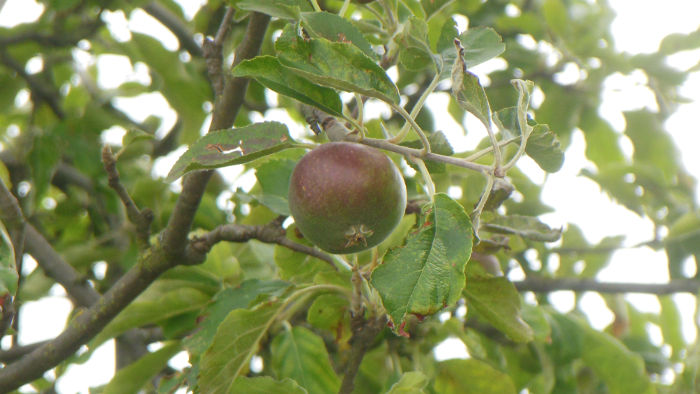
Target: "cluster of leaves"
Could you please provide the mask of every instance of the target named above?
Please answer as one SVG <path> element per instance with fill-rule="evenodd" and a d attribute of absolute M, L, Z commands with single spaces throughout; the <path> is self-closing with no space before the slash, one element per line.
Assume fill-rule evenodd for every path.
<path fill-rule="evenodd" d="M 326 141 L 325 135 L 292 136 L 289 125 L 270 121 L 255 123 L 261 113 L 282 108 L 295 122 L 306 122 L 303 106 L 311 106 L 383 148 L 404 170 L 410 200 L 423 208 L 405 217 L 395 232 L 375 250 L 361 253 L 350 262 L 334 256 L 326 260 L 284 246 L 253 241 L 215 244 L 202 264 L 171 268 L 86 344 L 89 351 L 68 358 L 64 364 L 85 362 L 97 346 L 137 328 L 158 326 L 163 348 L 119 362 L 120 370 L 102 392 L 132 392 L 152 384 L 159 375 L 157 391 L 166 393 L 184 387 L 203 392 L 336 392 L 347 388 L 344 377 L 356 361 L 355 392 L 533 393 L 602 391 L 613 393 L 694 390 L 697 367 L 695 352 L 682 338 L 677 306 L 669 297 L 660 297 L 661 314 L 642 314 L 617 296 L 605 299 L 617 320 L 605 333 L 592 328 L 578 309 L 566 314 L 553 309 L 544 295 L 526 304 L 506 273 L 518 265 L 530 279 L 594 278 L 623 244 L 623 237 L 607 238 L 592 246 L 573 224 L 562 231 L 545 226 L 536 217 L 552 210 L 540 201 L 541 188 L 514 165 L 525 154 L 547 173 L 560 170 L 574 129 L 583 131 L 587 157 L 596 167 L 583 173 L 621 204 L 669 231 L 649 244 L 666 251 L 672 279 L 683 278 L 683 263 L 700 255 L 700 215 L 695 205 L 694 182 L 678 164 L 672 141 L 661 125 L 673 110 L 625 112 L 626 134 L 634 146 L 634 156 L 626 157 L 619 144 L 620 136 L 598 113 L 603 82 L 611 74 L 644 70 L 659 101 L 669 102 L 686 76 L 663 63 L 670 54 L 700 46 L 697 35 L 667 37 L 655 54 L 631 56 L 614 52 L 609 30 L 612 14 L 606 5 L 552 0 L 537 2 L 418 0 L 336 1 L 211 0 L 189 21 L 174 1 L 47 1 L 38 21 L 3 31 L 0 40 L 0 87 L 1 178 L 18 198 L 25 216 L 50 242 L 53 249 L 101 293 L 126 271 L 147 259 L 100 162 L 101 132 L 117 126 L 126 129 L 118 159 L 120 176 L 135 205 L 152 209 L 154 244 L 170 219 L 178 196 L 167 184 L 194 170 L 240 165 L 255 172 L 255 186 L 231 192 L 218 173 L 210 180 L 192 224 L 196 236 L 227 223 L 258 226 L 288 215 L 287 186 L 292 169 L 307 148 Z M 228 6 L 235 11 L 223 58 L 241 41 L 252 12 L 271 16 L 260 56 L 238 63 L 226 78 L 252 78 L 233 127 L 198 136 L 213 97 L 206 62 L 192 32 L 215 36 Z M 15 305 L 45 297 L 57 279 L 44 269 L 25 270 L 15 267 L 11 235 L 1 230 L 0 300 L 15 294 Z M 483 123 L 483 141 L 474 152 L 456 152 L 423 104 L 431 95 L 451 92 L 448 110 L 461 127 L 467 113 Z M 176 33 L 182 51 L 170 51 L 150 35 L 133 32 L 128 40 L 116 39 L 101 19 L 105 13 L 131 13 L 142 8 Z M 117 55 L 149 68 L 149 83 L 126 81 L 112 90 L 101 89 L 98 63 L 77 61 L 86 52 L 94 59 Z M 168 131 L 157 117 L 139 121 L 119 110 L 119 99 L 157 93 L 178 113 L 175 125 Z M 435 361 L 434 347 L 449 337 L 464 342 L 470 358 Z M 188 145 L 164 180 L 152 175 L 156 159 Z M 507 66 L 488 75 L 488 85 L 469 69 L 498 56 Z M 192 366 L 167 376 L 161 375 L 170 358 L 184 349 Z M 389 118 L 364 119 L 362 106 L 384 102 L 393 112 Z M 556 75 L 571 63 L 586 73 L 572 85 L 558 84 Z M 362 344 L 357 325 L 384 322 L 385 313 L 389 324 Z M 658 383 L 658 377 L 679 363 L 685 369 L 673 386 Z M 660 326 L 664 344 L 654 343 L 647 332 L 649 323 Z M 310 247 L 291 224 L 285 229 L 288 240 Z M 470 28 L 459 33 L 454 16 L 468 17 Z M 535 85 L 544 98 L 534 109 L 529 106 Z M 42 70 L 28 74 L 24 65 L 39 58 Z M 32 383 L 37 389 L 53 384 L 46 377 Z M 26 252 L 41 260 L 41 251 L 27 247 Z M 276 106 L 270 103 L 269 91 L 278 93 Z M 548 264 L 552 255 L 559 259 L 556 269 Z M 251 359 L 262 361 L 262 368 L 252 368 Z M 216 203 L 224 196 L 232 209 Z M 357 348 L 367 352 L 356 360 Z M 509 198 L 515 189 L 521 198 Z"/>

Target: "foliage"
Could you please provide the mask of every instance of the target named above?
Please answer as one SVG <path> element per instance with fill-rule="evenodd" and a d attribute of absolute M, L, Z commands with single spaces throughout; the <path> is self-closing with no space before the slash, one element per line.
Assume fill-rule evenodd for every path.
<path fill-rule="evenodd" d="M 11 336 L 14 348 L 0 350 L 0 392 L 12 391 L 26 382 L 39 391 L 55 384 L 68 365 L 85 361 L 97 346 L 115 337 L 119 356 L 113 380 L 95 392 L 175 391 L 183 387 L 195 392 L 424 393 L 694 392 L 699 390 L 697 348 L 683 337 L 678 307 L 668 293 L 699 291 L 695 279 L 686 277 L 684 265 L 700 262 L 700 218 L 694 179 L 681 167 L 672 138 L 662 126 L 680 101 L 679 90 L 687 75 L 664 62 L 672 54 L 700 47 L 698 34 L 667 36 L 656 53 L 631 55 L 615 51 L 609 28 L 613 15 L 606 2 L 567 1 L 333 0 L 210 0 L 189 17 L 176 1 L 40 1 L 45 9 L 37 20 L 0 31 L 0 337 Z M 305 151 L 330 140 L 353 140 L 382 150 L 403 169 L 410 204 L 394 234 L 372 250 L 348 256 L 325 254 L 302 237 L 290 220 L 286 189 L 293 168 Z M 546 174 L 563 167 L 574 132 L 583 135 L 590 167 L 581 172 L 616 202 L 655 224 L 659 235 L 644 245 L 666 253 L 671 282 L 648 289 L 659 296 L 660 314 L 641 313 L 619 295 L 629 291 L 625 284 L 603 288 L 594 280 L 624 243 L 624 234 L 590 244 L 576 225 L 551 229 L 539 216 L 553 210 L 541 201 L 542 186 L 517 166 L 527 156 Z M 23 303 L 47 297 L 54 283 L 62 286 L 75 305 L 64 332 L 43 347 L 16 343 Z M 600 114 L 604 82 L 613 74 L 644 73 L 660 108 L 625 112 L 625 129 L 618 133 Z M 151 35 L 132 31 L 124 38 L 105 20 L 145 12 L 174 33 L 180 49 L 173 50 Z M 445 93 L 459 133 L 482 140 L 472 152 L 454 145 L 425 102 Z M 603 297 L 616 319 L 604 330 L 595 330 L 580 307 L 582 290 L 619 293 Z M 122 107 L 124 98 L 163 97 L 176 113 L 176 122 L 152 116 L 142 119 Z M 148 78 L 122 80 L 108 89 L 100 62 L 118 58 L 148 72 Z M 576 283 L 576 307 L 568 313 L 554 309 L 545 293 Z M 436 360 L 434 348 L 447 338 L 463 342 L 469 359 Z M 230 167 L 256 176 L 252 187 L 228 176 Z M 189 366 L 175 370 L 167 364 L 181 350 L 188 354 Z M 561 83 L 559 73 L 573 66 L 580 74 L 574 83 Z M 122 143 L 105 147 L 105 136 L 123 131 Z M 505 66 L 489 72 L 478 67 L 496 58 Z M 371 108 L 389 108 L 389 116 L 366 116 Z M 476 119 L 484 127 L 466 129 L 465 117 Z M 649 326 L 661 328 L 661 342 L 650 334 Z M 458 31 L 457 19 L 469 21 L 467 30 Z M 632 144 L 633 155 L 622 149 L 624 139 Z M 514 271 L 525 272 L 525 280 L 512 280 Z M 163 345 L 153 352 L 145 346 L 153 341 Z M 167 175 L 158 166 L 172 162 Z M 39 266 L 27 266 L 28 254 Z M 43 373 L 55 367 L 56 378 Z"/>

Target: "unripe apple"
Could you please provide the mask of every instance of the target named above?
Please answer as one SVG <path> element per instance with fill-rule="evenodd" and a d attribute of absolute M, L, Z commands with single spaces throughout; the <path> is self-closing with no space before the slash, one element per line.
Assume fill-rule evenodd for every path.
<path fill-rule="evenodd" d="M 406 205 L 406 188 L 402 177 L 396 165 L 384 154 L 376 149 L 352 142 L 330 142 L 315 148 L 301 159 L 292 173 L 289 191 L 289 203 L 291 212 L 297 226 L 305 237 L 320 248 L 331 253 L 342 254 L 358 252 L 376 246 L 391 233 L 403 217 Z"/>

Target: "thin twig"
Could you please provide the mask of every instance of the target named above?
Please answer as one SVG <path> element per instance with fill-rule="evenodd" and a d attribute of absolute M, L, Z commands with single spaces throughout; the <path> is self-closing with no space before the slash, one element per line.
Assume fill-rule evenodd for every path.
<path fill-rule="evenodd" d="M 87 23 L 80 24 L 77 28 L 73 28 L 70 32 L 62 32 L 61 34 L 51 33 L 43 33 L 37 30 L 36 26 L 30 25 L 32 28 L 10 36 L 0 37 L 0 47 L 5 47 L 13 45 L 25 43 L 31 41 L 43 46 L 56 47 L 68 47 L 76 45 L 81 40 L 93 36 L 104 23 L 99 16 L 97 18 Z M 97 16 L 102 13 L 96 13 Z"/>
<path fill-rule="evenodd" d="M 286 236 L 286 230 L 281 226 L 286 216 L 281 216 L 264 225 L 252 225 L 230 224 L 221 225 L 204 235 L 195 237 L 190 244 L 190 252 L 205 254 L 217 243 L 223 241 L 240 243 L 255 239 L 262 242 L 281 245 L 295 251 L 315 257 L 328 263 L 335 269 L 334 261 L 331 256 L 316 249 L 290 240 Z"/>
<path fill-rule="evenodd" d="M 183 122 L 178 116 L 178 118 L 173 126 L 162 139 L 154 141 L 154 144 L 151 156 L 154 159 L 166 155 L 178 147 L 178 138 L 183 128 Z"/>
<path fill-rule="evenodd" d="M 340 17 L 344 17 L 350 3 L 350 0 L 344 0 L 343 4 L 338 14 Z"/>
<path fill-rule="evenodd" d="M 415 157 L 410 156 L 409 158 L 418 168 L 421 174 L 426 187 L 427 193 L 430 199 L 430 201 L 434 201 L 435 190 L 435 186 L 431 176 L 423 160 Z"/>
<path fill-rule="evenodd" d="M 37 80 L 35 76 L 27 73 L 22 65 L 19 64 L 15 59 L 10 56 L 3 47 L 0 51 L 0 60 L 9 68 L 15 72 L 23 79 L 24 79 L 29 87 L 36 105 L 37 105 L 42 101 L 46 102 L 57 117 L 61 119 L 65 118 L 65 113 L 61 107 L 59 100 L 59 96 L 57 91 L 52 91 L 47 88 L 45 83 Z"/>
<path fill-rule="evenodd" d="M 477 205 L 471 214 L 471 218 L 474 228 L 476 232 L 476 236 L 478 237 L 480 218 L 482 212 L 490 195 L 494 185 L 495 181 L 495 177 L 493 172 L 486 174 L 487 178 L 487 182 L 483 192 L 479 201 Z"/>
<path fill-rule="evenodd" d="M 202 57 L 203 53 L 202 49 L 193 38 L 194 34 L 184 22 L 176 15 L 156 1 L 152 1 L 144 6 L 143 9 L 145 11 L 165 26 L 174 34 L 178 41 L 180 46 L 195 57 Z"/>
<path fill-rule="evenodd" d="M 108 176 L 108 184 L 115 191 L 125 207 L 127 216 L 130 222 L 136 226 L 136 230 L 137 240 L 141 249 L 147 249 L 150 245 L 150 226 L 154 218 L 153 213 L 150 209 L 146 208 L 139 210 L 126 189 L 120 181 L 119 173 L 116 167 L 116 159 L 113 155 L 109 146 L 105 145 L 102 151 L 102 161 L 106 172 Z"/>
<path fill-rule="evenodd" d="M 223 43 L 230 30 L 233 17 L 235 13 L 235 8 L 231 7 L 227 7 L 226 12 L 223 18 L 215 37 L 215 43 L 218 45 L 223 45 Z"/>
<path fill-rule="evenodd" d="M 464 158 L 464 160 L 469 161 L 474 161 L 493 151 L 495 146 L 489 146 Z M 511 143 L 519 141 L 522 138 L 519 136 L 498 142 L 498 147 L 503 147 Z M 455 155 L 458 156 L 460 155 Z"/>
<path fill-rule="evenodd" d="M 411 125 L 418 136 L 423 146 L 422 152 L 420 157 L 424 157 L 430 153 L 430 145 L 428 140 L 425 134 L 421 128 L 410 114 L 406 112 L 404 108 L 400 106 L 395 104 L 391 104 L 392 109 L 398 113 Z M 395 142 L 394 140 L 390 142 Z"/>
<path fill-rule="evenodd" d="M 314 11 L 319 12 L 323 11 L 322 10 L 319 5 L 317 1 L 318 0 L 310 0 L 311 3 L 314 9 Z"/>
<path fill-rule="evenodd" d="M 534 128 L 527 123 L 527 116 L 524 110 L 528 107 L 529 103 L 528 101 L 529 97 L 522 92 L 527 89 L 527 85 L 525 81 L 519 80 L 512 81 L 513 85 L 517 87 L 519 91 L 519 94 L 517 110 L 518 114 L 517 119 L 521 134 L 520 144 L 517 152 L 510 160 L 510 161 L 501 167 L 501 171 L 505 173 L 511 168 L 515 166 L 520 157 L 522 157 L 525 153 L 528 139 L 533 129 Z"/>
<path fill-rule="evenodd" d="M 226 79 L 223 70 L 223 43 L 230 29 L 231 23 L 235 9 L 232 7 L 228 7 L 225 15 L 213 40 L 207 37 L 204 42 L 203 55 L 206 61 L 208 74 L 217 97 L 221 96 L 223 92 Z"/>
<path fill-rule="evenodd" d="M 114 106 L 111 98 L 104 97 L 102 93 L 95 82 L 86 70 L 80 67 L 77 62 L 73 62 L 73 69 L 80 79 L 82 86 L 86 89 L 92 100 L 100 105 L 104 109 L 110 113 L 119 120 L 124 122 L 128 125 L 142 131 L 152 134 L 155 130 L 144 123 L 136 121 L 124 112 Z"/>
<path fill-rule="evenodd" d="M 441 74 L 437 73 L 426 88 L 421 94 L 417 101 L 411 110 L 410 115 L 412 119 L 416 118 L 422 109 L 428 97 L 432 94 L 440 80 L 440 75 Z M 391 141 L 397 143 L 402 141 L 405 137 L 410 129 L 411 125 L 407 120 L 402 127 L 399 132 Z"/>
<path fill-rule="evenodd" d="M 368 138 L 364 138 L 360 139 L 358 135 L 347 129 L 343 123 L 338 121 L 333 117 L 320 110 L 309 107 L 311 112 L 318 117 L 318 121 L 324 125 L 324 129 L 331 140 L 340 140 L 344 139 L 348 141 L 358 142 L 366 145 L 400 154 L 404 156 L 441 162 L 484 173 L 492 171 L 490 166 L 474 163 L 458 157 L 441 155 L 431 152 L 426 153 L 421 149 L 417 149 L 395 144 L 388 140 Z M 331 134 L 328 126 L 332 126 Z"/>
<path fill-rule="evenodd" d="M 524 280 L 513 282 L 516 287 L 519 291 L 530 291 L 544 293 L 559 291 L 570 291 L 579 292 L 592 291 L 602 293 L 646 293 L 660 295 L 664 295 L 676 293 L 687 293 L 696 294 L 700 289 L 700 281 L 692 279 L 676 279 L 666 283 L 657 284 L 641 283 L 605 282 L 600 282 L 593 279 L 563 278 L 528 278 Z"/>
<path fill-rule="evenodd" d="M 394 144 L 385 140 L 374 139 L 370 138 L 366 138 L 358 142 L 366 145 L 400 154 L 444 163 L 480 172 L 486 172 L 490 171 L 490 166 L 480 164 L 467 161 L 463 159 L 455 157 L 442 155 L 430 152 L 425 155 L 422 150 Z"/>

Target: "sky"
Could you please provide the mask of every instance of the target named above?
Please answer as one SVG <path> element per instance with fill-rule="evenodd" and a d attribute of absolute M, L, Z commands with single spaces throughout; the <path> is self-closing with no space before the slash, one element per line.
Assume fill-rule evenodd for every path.
<path fill-rule="evenodd" d="M 585 142 L 579 130 L 573 136 L 564 167 L 558 173 L 547 175 L 542 197 L 545 203 L 555 208 L 555 212 L 543 216 L 544 222 L 557 227 L 569 222 L 574 223 L 582 229 L 588 241 L 594 243 L 606 236 L 625 234 L 627 246 L 653 238 L 653 227 L 650 221 L 642 218 L 611 201 L 593 181 L 578 175 L 583 168 L 596 168 L 584 156 Z M 673 32 L 686 33 L 699 29 L 700 2 L 696 0 L 665 0 L 662 7 L 657 0 L 608 0 L 617 13 L 612 27 L 616 49 L 633 54 L 654 52 L 663 37 Z M 691 102 L 681 105 L 665 125 L 679 148 L 681 162 L 696 179 L 700 179 L 700 156 L 696 152 L 700 142 L 696 119 L 700 109 L 700 71 L 691 74 L 680 92 Z M 643 72 L 627 75 L 614 75 L 606 81 L 601 114 L 620 133 L 624 128 L 623 111 L 647 107 L 653 110 L 655 105 L 652 93 L 646 88 Z M 647 248 L 628 248 L 615 253 L 609 266 L 598 276 L 598 280 L 655 283 L 669 281 L 665 255 Z M 62 331 L 71 304 L 58 284 L 51 291 L 52 296 L 40 301 L 25 304 L 21 319 L 22 326 L 40 328 L 21 332 L 20 342 L 26 344 L 52 338 Z M 111 341 L 99 348 L 86 364 L 71 367 L 58 381 L 57 388 L 62 393 L 87 392 L 88 388 L 107 383 L 114 373 L 114 347 Z M 105 19 L 116 39 L 129 40 L 130 31 L 150 34 L 162 40 L 166 49 L 177 50 L 177 41 L 173 35 L 144 12 L 136 11 L 129 15 L 118 12 L 106 14 Z M 119 56 L 104 56 L 97 60 L 99 71 L 98 84 L 104 88 L 115 87 L 125 81 L 149 82 L 148 71 L 138 64 L 133 68 L 127 59 Z M 115 104 L 139 121 L 152 114 L 163 118 L 160 134 L 170 128 L 175 120 L 175 113 L 158 93 L 135 98 L 121 99 Z M 471 149 L 483 136 L 476 133 L 464 138 L 446 111 L 447 95 L 437 94 L 427 104 L 442 123 L 437 127 L 445 132 L 458 151 Z M 0 26 L 10 26 L 35 20 L 44 8 L 34 0 L 8 0 L 0 13 Z M 613 316 L 599 295 L 587 292 L 580 301 L 594 328 L 602 329 L 612 321 Z M 689 341 L 695 340 L 695 296 L 675 294 L 674 299 L 682 310 L 685 337 Z M 669 65 L 685 70 L 700 62 L 700 51 L 687 51 L 669 58 Z M 467 351 L 459 340 L 449 340 L 435 351 L 438 358 L 464 357 Z M 660 307 L 655 296 L 632 294 L 625 297 L 641 311 L 658 312 Z M 566 311 L 573 309 L 573 292 L 556 292 L 549 297 L 559 310 Z M 540 184 L 544 182 L 545 175 L 527 156 L 518 166 Z M 155 163 L 155 173 L 164 175 L 183 150 L 181 149 Z M 484 81 L 489 71 L 502 66 L 497 59 L 479 66 L 474 72 Z M 103 132 L 104 142 L 119 144 L 125 130 L 117 128 Z M 198 0 L 180 0 L 186 15 L 190 18 L 204 1 Z M 284 111 L 268 111 L 266 119 L 288 121 Z M 75 57 L 84 64 L 95 61 L 87 52 L 76 50 Z M 181 353 L 170 364 L 181 369 L 187 364 L 187 356 Z M 235 179 L 241 174 L 237 166 L 226 172 L 227 179 Z M 468 116 L 465 122 L 470 130 L 478 129 L 478 121 Z M 561 74 L 562 80 L 578 78 L 576 69 Z M 367 108 L 367 116 L 387 110 L 381 106 Z M 650 326 L 649 331 L 660 343 L 661 335 L 658 327 Z M 623 135 L 620 145 L 629 152 L 634 148 Z M 293 135 L 304 133 L 304 125 L 291 126 Z M 522 278 L 523 272 L 515 269 L 510 278 L 514 280 Z M 255 180 L 251 173 L 241 178 L 250 185 Z M 27 69 L 42 67 L 38 60 L 27 65 Z M 37 266 L 29 259 L 24 268 L 29 271 Z M 466 19 L 457 19 L 459 27 L 466 28 Z M 580 201 L 586 201 L 586 209 L 582 209 Z M 606 217 L 605 223 L 600 222 L 599 217 Z"/>

